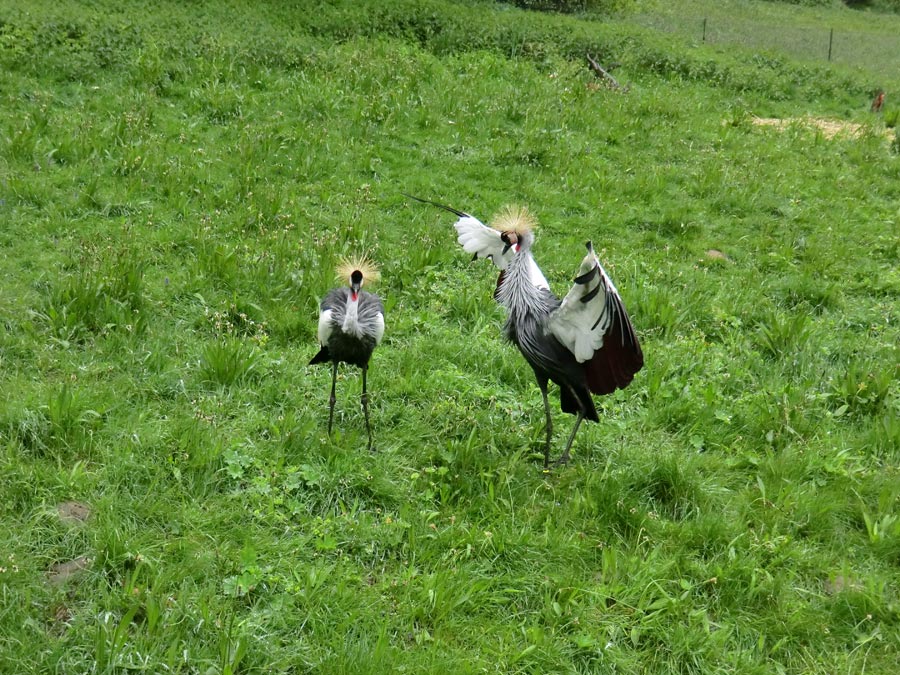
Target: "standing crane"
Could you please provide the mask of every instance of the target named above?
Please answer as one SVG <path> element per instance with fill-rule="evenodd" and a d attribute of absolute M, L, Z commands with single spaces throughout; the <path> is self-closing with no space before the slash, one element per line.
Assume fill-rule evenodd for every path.
<path fill-rule="evenodd" d="M 608 394 L 627 386 L 643 365 L 643 353 L 620 295 L 600 263 L 590 241 L 571 289 L 562 301 L 554 295 L 531 253 L 537 221 L 525 207 L 508 206 L 496 215 L 490 228 L 471 215 L 447 206 L 408 195 L 418 201 L 434 205 L 458 216 L 454 226 L 463 249 L 477 258 L 488 258 L 501 270 L 493 298 L 508 310 L 504 336 L 515 345 L 532 368 L 542 395 L 546 421 L 546 438 L 544 450 L 544 468 L 549 468 L 552 433 L 552 420 L 548 397 L 548 380 L 560 386 L 561 411 L 576 415 L 576 421 L 557 465 L 569 462 L 571 447 L 582 420 L 600 421 L 591 394 Z"/>
<path fill-rule="evenodd" d="M 375 347 L 380 343 L 384 333 L 384 310 L 382 302 L 377 295 L 361 290 L 367 280 L 373 282 L 379 279 L 378 267 L 365 256 L 343 259 L 336 270 L 338 277 L 348 282 L 348 286 L 331 289 L 321 303 L 318 327 L 318 338 L 322 349 L 310 360 L 310 365 L 330 362 L 332 366 L 332 379 L 329 414 L 328 433 L 331 434 L 336 397 L 335 392 L 337 370 L 340 362 L 349 363 L 362 369 L 362 388 L 361 401 L 364 412 L 368 439 L 368 450 L 373 450 L 373 439 L 369 420 L 367 387 L 366 383 L 368 364 Z"/>

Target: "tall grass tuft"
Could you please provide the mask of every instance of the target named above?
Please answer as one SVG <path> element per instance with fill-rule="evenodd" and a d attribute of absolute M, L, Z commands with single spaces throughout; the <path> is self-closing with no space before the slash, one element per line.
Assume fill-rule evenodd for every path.
<path fill-rule="evenodd" d="M 857 416 L 867 416 L 874 415 L 885 408 L 893 386 L 900 372 L 900 368 L 891 369 L 865 358 L 854 358 L 844 368 L 837 364 L 837 372 L 830 382 L 830 396 L 835 407 L 835 414 L 840 415 L 846 413 Z"/>
<path fill-rule="evenodd" d="M 812 334 L 813 330 L 810 320 L 804 312 L 797 312 L 789 314 L 772 308 L 760 318 L 753 338 L 758 349 L 765 355 L 773 359 L 785 359 L 795 355 L 806 345 Z"/>
<path fill-rule="evenodd" d="M 239 383 L 257 374 L 260 361 L 259 353 L 255 347 L 239 339 L 225 339 L 212 342 L 203 349 L 199 363 L 199 375 L 202 382 L 218 386 L 228 387 Z"/>
<path fill-rule="evenodd" d="M 82 395 L 75 393 L 68 384 L 63 384 L 48 396 L 45 403 L 39 406 L 26 408 L 6 420 L 10 435 L 18 440 L 23 448 L 40 454 L 70 451 L 81 452 L 89 447 L 94 431 L 102 420 L 102 413 L 89 406 Z"/>
<path fill-rule="evenodd" d="M 46 108 L 42 107 L 22 119 L 18 120 L 7 128 L 4 138 L 9 154 L 18 160 L 33 161 L 40 155 L 39 144 L 44 140 L 50 123 L 50 116 Z"/>
<path fill-rule="evenodd" d="M 142 334 L 146 328 L 145 304 L 143 279 L 144 263 L 121 253 L 115 260 L 98 265 L 85 267 L 73 274 L 63 276 L 46 288 L 42 302 L 35 314 L 40 321 L 46 325 L 53 337 L 66 341 L 83 342 L 90 334 L 99 335 L 113 331 L 119 331 L 130 334 Z"/>

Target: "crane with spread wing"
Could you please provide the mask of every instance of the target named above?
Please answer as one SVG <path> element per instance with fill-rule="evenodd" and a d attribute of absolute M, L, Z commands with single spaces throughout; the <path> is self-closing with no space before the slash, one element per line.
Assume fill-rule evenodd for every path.
<path fill-rule="evenodd" d="M 643 365 L 643 353 L 627 312 L 618 291 L 602 266 L 590 241 L 570 291 L 562 300 L 553 294 L 531 251 L 535 238 L 536 219 L 525 207 L 508 206 L 494 218 L 490 228 L 471 215 L 447 206 L 408 195 L 418 201 L 431 204 L 454 214 L 459 218 L 454 224 L 459 242 L 475 258 L 489 258 L 500 272 L 493 298 L 509 311 L 503 334 L 515 345 L 532 368 L 542 395 L 546 420 L 546 438 L 544 450 L 544 466 L 549 468 L 552 433 L 552 418 L 548 398 L 548 381 L 559 385 L 562 411 L 577 416 L 564 450 L 556 464 L 569 462 L 571 447 L 582 420 L 600 421 L 591 394 L 609 394 L 628 385 Z"/>

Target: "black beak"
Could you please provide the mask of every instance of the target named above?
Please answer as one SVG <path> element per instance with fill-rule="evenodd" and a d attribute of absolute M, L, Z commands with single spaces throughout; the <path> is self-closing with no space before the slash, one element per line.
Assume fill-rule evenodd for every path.
<path fill-rule="evenodd" d="M 350 288 L 354 294 L 358 294 L 360 290 L 362 284 L 354 282 L 351 282 Z"/>
<path fill-rule="evenodd" d="M 512 245 L 511 243 L 506 243 L 503 249 L 502 254 L 503 255 L 505 255 Z"/>
<path fill-rule="evenodd" d="M 591 252 L 593 251 L 592 242 L 593 241 L 589 240 L 585 244 L 588 251 Z"/>

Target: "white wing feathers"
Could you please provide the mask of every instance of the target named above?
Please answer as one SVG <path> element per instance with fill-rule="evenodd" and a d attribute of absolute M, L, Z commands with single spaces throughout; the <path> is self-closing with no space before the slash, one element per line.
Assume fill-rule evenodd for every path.
<path fill-rule="evenodd" d="M 582 363 L 591 359 L 596 351 L 602 348 L 605 336 L 612 324 L 621 302 L 614 302 L 619 298 L 617 290 L 601 265 L 589 241 L 588 253 L 583 260 L 574 284 L 557 309 L 551 315 L 548 321 L 548 329 L 563 345 L 571 351 L 578 361 Z"/>
<path fill-rule="evenodd" d="M 380 344 L 383 337 L 385 328 L 384 315 L 380 312 L 378 312 L 375 318 L 375 331 L 374 335 L 376 346 Z"/>
<path fill-rule="evenodd" d="M 323 346 L 327 344 L 332 333 L 334 327 L 331 321 L 333 313 L 331 309 L 324 309 L 319 316 L 318 331 L 318 336 L 319 344 Z"/>
<path fill-rule="evenodd" d="M 458 234 L 458 241 L 467 253 L 473 254 L 475 258 L 489 258 L 500 271 L 506 270 L 515 252 L 502 241 L 500 232 L 484 225 L 477 219 L 468 215 L 463 215 L 454 225 Z M 529 277 L 532 283 L 538 288 L 549 289 L 548 282 L 534 260 L 529 255 Z"/>
<path fill-rule="evenodd" d="M 549 285 L 541 270 L 537 265 L 533 258 L 529 255 L 529 277 L 532 283 L 535 287 L 549 290 Z"/>
<path fill-rule="evenodd" d="M 501 272 L 501 278 L 515 254 L 511 247 L 507 246 L 501 238 L 501 232 L 485 225 L 475 217 L 454 208 L 432 201 L 406 194 L 410 198 L 420 202 L 429 204 L 450 212 L 458 216 L 458 220 L 454 223 L 458 236 L 458 242 L 467 253 L 473 254 L 474 258 L 489 258 Z M 546 279 L 532 258 L 529 258 L 529 277 L 536 287 L 550 290 Z"/>
<path fill-rule="evenodd" d="M 478 258 L 490 258 L 497 267 L 502 270 L 506 269 L 509 260 L 514 254 L 508 248 L 504 254 L 506 246 L 501 239 L 501 233 L 483 224 L 476 218 L 467 214 L 463 214 L 454 225 L 458 235 L 458 243 L 463 246 L 464 250 Z"/>
<path fill-rule="evenodd" d="M 481 221 L 471 215 L 454 208 L 435 202 L 404 193 L 408 197 L 417 201 L 435 206 L 456 215 L 458 219 L 454 226 L 458 235 L 458 241 L 467 253 L 473 254 L 474 258 L 490 258 L 495 265 L 501 270 L 505 270 L 514 253 L 508 249 L 502 240 L 500 232 L 484 225 Z"/>

